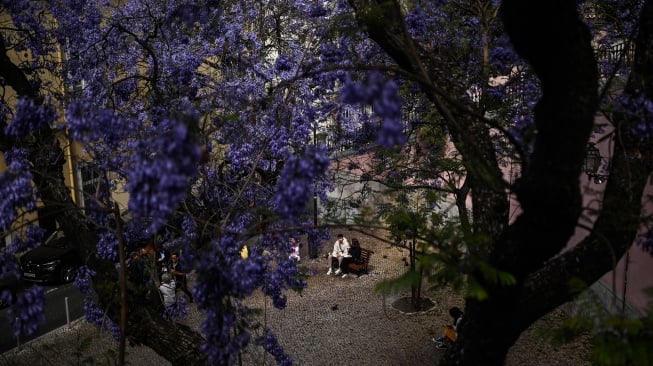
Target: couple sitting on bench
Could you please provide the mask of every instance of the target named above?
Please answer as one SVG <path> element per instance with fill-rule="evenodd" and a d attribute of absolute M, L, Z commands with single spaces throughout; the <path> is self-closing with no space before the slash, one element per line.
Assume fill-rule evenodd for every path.
<path fill-rule="evenodd" d="M 351 247 L 346 238 L 344 238 L 343 234 L 338 234 L 336 242 L 334 244 L 333 251 L 329 253 L 327 258 L 328 270 L 327 275 L 331 275 L 333 272 L 333 263 L 337 261 L 337 268 L 334 274 L 339 276 L 341 273 L 343 278 L 347 277 L 349 273 L 349 264 L 354 263 L 359 264 L 363 263 L 363 259 L 361 257 L 361 251 L 360 244 L 356 238 L 352 239 Z"/>

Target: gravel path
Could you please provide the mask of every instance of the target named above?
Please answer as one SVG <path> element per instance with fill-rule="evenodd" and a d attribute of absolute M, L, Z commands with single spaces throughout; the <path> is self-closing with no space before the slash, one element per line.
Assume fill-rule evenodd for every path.
<path fill-rule="evenodd" d="M 423 289 L 423 296 L 433 301 L 434 307 L 427 311 L 410 314 L 402 313 L 391 306 L 393 301 L 410 293 L 400 293 L 385 297 L 374 292 L 374 286 L 381 280 L 395 277 L 406 270 L 403 258 L 409 254 L 407 249 L 391 247 L 357 233 L 344 231 L 345 237 L 358 237 L 362 246 L 375 252 L 371 259 L 371 273 L 358 278 L 354 275 L 347 278 L 326 275 L 326 263 L 324 259 L 301 261 L 309 272 L 308 287 L 301 294 L 289 293 L 286 310 L 276 310 L 263 296 L 255 296 L 247 303 L 265 310 L 261 315 L 260 322 L 274 331 L 287 352 L 297 365 L 317 366 L 346 365 L 372 366 L 435 365 L 442 352 L 435 347 L 430 338 L 441 336 L 441 325 L 449 322 L 447 308 L 462 304 L 460 295 L 444 289 Z M 86 357 L 97 362 L 93 364 L 114 364 L 117 344 L 109 335 L 100 333 L 85 322 L 79 321 L 70 329 L 64 327 L 0 356 L 0 365 L 81 365 Z M 557 324 L 565 317 L 563 311 L 557 310 L 539 321 L 523 334 L 508 356 L 507 366 L 589 366 L 587 359 L 588 345 L 583 340 L 557 349 L 539 335 L 538 330 Z M 140 347 L 127 349 L 127 364 L 139 366 L 163 366 L 171 365 L 148 348 Z M 274 360 L 259 349 L 252 347 L 242 357 L 242 365 L 274 365 Z M 197 326 L 201 320 L 201 314 L 194 308 L 185 323 Z"/>

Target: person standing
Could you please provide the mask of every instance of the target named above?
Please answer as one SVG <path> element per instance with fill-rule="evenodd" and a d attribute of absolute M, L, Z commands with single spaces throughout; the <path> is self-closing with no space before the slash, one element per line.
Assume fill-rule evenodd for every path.
<path fill-rule="evenodd" d="M 182 290 L 186 294 L 188 298 L 190 303 L 193 303 L 193 297 L 187 286 L 187 274 L 181 264 L 179 260 L 179 254 L 174 252 L 171 256 L 170 269 L 170 273 L 172 273 L 175 279 L 176 287 Z"/>
<path fill-rule="evenodd" d="M 350 256 L 349 252 L 350 246 L 347 240 L 343 234 L 338 234 L 337 239 L 334 244 L 333 250 L 329 255 L 327 259 L 328 269 L 327 275 L 332 275 L 332 265 L 333 259 L 338 259 L 338 267 L 336 271 L 335 270 L 335 275 L 339 275 L 342 271 L 341 268 L 343 259 Z"/>
<path fill-rule="evenodd" d="M 126 263 L 127 273 L 129 280 L 135 283 L 140 286 L 145 284 L 148 276 L 145 275 L 146 269 L 141 259 L 140 251 L 134 251 L 130 253 L 130 257 Z"/>
<path fill-rule="evenodd" d="M 156 247 L 157 248 L 156 252 L 156 262 L 157 272 L 160 277 L 163 273 L 168 271 L 168 267 L 170 262 L 170 256 L 171 256 L 170 252 L 159 244 L 157 244 Z"/>

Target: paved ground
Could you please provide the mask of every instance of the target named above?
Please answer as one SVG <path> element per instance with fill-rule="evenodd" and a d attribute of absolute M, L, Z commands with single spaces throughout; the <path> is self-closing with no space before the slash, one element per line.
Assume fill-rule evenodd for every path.
<path fill-rule="evenodd" d="M 250 304 L 265 310 L 259 321 L 276 333 L 285 349 L 297 365 L 317 366 L 346 365 L 375 366 L 434 365 L 441 354 L 431 341 L 432 337 L 440 335 L 442 325 L 448 322 L 447 308 L 461 304 L 460 295 L 444 289 L 423 289 L 423 295 L 433 301 L 434 307 L 427 311 L 411 314 L 403 313 L 390 306 L 395 300 L 409 295 L 409 291 L 401 291 L 389 296 L 382 296 L 374 291 L 374 287 L 382 280 L 396 277 L 407 269 L 403 259 L 409 254 L 407 249 L 393 247 L 355 232 L 344 230 L 344 235 L 349 238 L 358 237 L 362 246 L 375 252 L 371 259 L 371 271 L 367 276 L 344 278 L 326 275 L 326 261 L 322 258 L 315 260 L 308 259 L 306 245 L 302 250 L 302 263 L 311 275 L 308 281 L 309 287 L 301 294 L 289 293 L 287 309 L 275 310 L 269 301 L 260 296 L 252 297 Z M 0 356 L 0 365 L 80 365 L 83 357 L 91 357 L 96 361 L 111 363 L 106 357 L 108 351 L 115 350 L 116 344 L 107 334 L 100 334 L 87 324 L 80 322 L 71 329 L 63 328 L 23 346 L 21 350 L 10 351 Z M 565 315 L 558 310 L 536 324 L 525 333 L 511 352 L 507 362 L 509 366 L 536 366 L 555 365 L 584 366 L 590 364 L 585 360 L 587 346 L 582 342 L 556 349 L 537 335 L 537 329 L 559 321 Z M 128 365 L 149 366 L 171 365 L 147 348 L 128 348 Z M 274 360 L 257 348 L 251 348 L 242 358 L 242 365 L 274 365 Z M 185 323 L 197 326 L 201 320 L 201 314 L 195 308 Z M 69 356 L 76 353 L 81 355 L 76 359 Z"/>

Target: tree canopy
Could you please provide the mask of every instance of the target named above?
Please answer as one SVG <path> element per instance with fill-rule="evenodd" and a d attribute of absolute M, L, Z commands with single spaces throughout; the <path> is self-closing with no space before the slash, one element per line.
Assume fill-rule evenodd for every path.
<path fill-rule="evenodd" d="M 44 206 L 67 236 L 81 244 L 84 263 L 75 283 L 98 299 L 86 302 L 86 320 L 110 328 L 121 342 L 148 346 L 173 363 L 233 365 L 239 352 L 251 342 L 263 346 L 281 364 L 291 363 L 272 334 L 253 323 L 242 300 L 260 290 L 279 308 L 285 307 L 285 292 L 306 287 L 299 267 L 288 256 L 290 235 L 306 234 L 316 243 L 327 234 L 314 225 L 311 201 L 315 195 L 324 203 L 336 183 L 330 170 L 335 150 L 353 146 L 382 162 L 361 174 L 390 188 L 427 190 L 430 214 L 445 195 L 453 196 L 459 209 L 453 230 L 434 214 L 428 231 L 420 233 L 427 245 L 440 251 L 433 261 L 455 265 L 456 276 L 441 276 L 437 279 L 464 281 L 469 288 L 459 340 L 440 364 L 501 365 L 511 345 L 528 326 L 600 278 L 635 242 L 651 253 L 650 218 L 640 216 L 653 166 L 653 79 L 653 2 L 646 0 L 583 3 L 539 0 L 402 2 L 388 0 L 235 2 L 231 1 L 143 0 L 133 1 L 63 0 L 44 2 L 13 0 L 0 3 L 0 76 L 3 88 L 0 146 L 8 168 L 0 177 L 4 200 L 0 219 L 2 233 L 20 232 L 0 255 L 1 276 L 21 276 L 15 255 L 37 245 L 44 235 L 29 215 Z M 184 261 L 198 275 L 193 298 L 205 317 L 200 330 L 168 326 L 170 319 L 185 314 L 187 303 L 168 310 L 146 294 L 149 284 L 137 283 L 125 273 L 126 254 L 154 238 L 184 253 Z M 612 149 L 605 192 L 591 233 L 572 249 L 564 251 L 583 211 L 579 179 L 590 138 L 599 112 L 609 122 Z M 85 158 L 110 175 L 108 190 L 98 189 L 83 208 L 71 198 L 62 172 L 67 141 L 83 144 Z M 9 310 L 14 333 L 34 331 L 42 315 L 43 290 L 36 285 Z M 597 50 L 623 41 L 624 53 L 597 61 Z M 129 193 L 128 207 L 116 207 L 107 193 Z M 507 180 L 501 168 L 507 162 L 518 166 L 516 180 Z M 511 194 L 522 210 L 513 221 L 509 216 Z M 461 246 L 454 248 L 444 234 L 454 235 Z M 128 221 L 119 209 L 130 211 Z"/>

